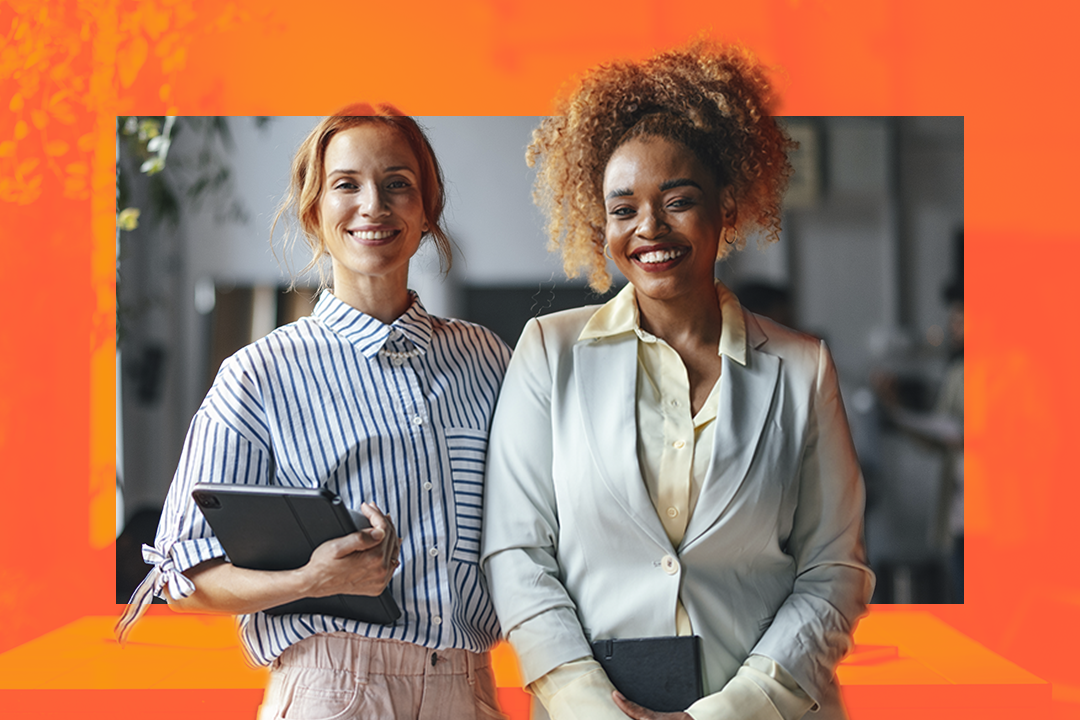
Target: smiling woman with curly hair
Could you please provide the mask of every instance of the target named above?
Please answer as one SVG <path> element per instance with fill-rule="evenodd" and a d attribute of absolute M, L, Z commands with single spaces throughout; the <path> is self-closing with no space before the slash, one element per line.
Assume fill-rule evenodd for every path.
<path fill-rule="evenodd" d="M 548 216 L 549 247 L 562 253 L 565 271 L 571 278 L 585 272 L 593 289 L 606 292 L 611 282 L 604 257 L 605 210 L 599 202 L 605 166 L 614 151 L 633 138 L 647 136 L 666 138 L 686 146 L 702 160 L 720 184 L 731 187 L 740 213 L 731 240 L 720 247 L 719 257 L 745 244 L 745 233 L 736 234 L 739 229 L 760 229 L 768 241 L 777 241 L 780 228 L 780 202 L 792 170 L 786 154 L 795 145 L 769 113 L 774 100 L 768 77 L 750 52 L 738 46 L 717 47 L 702 42 L 686 50 L 665 52 L 641 63 L 623 62 L 602 66 L 582 79 L 579 88 L 556 104 L 556 115 L 546 118 L 535 131 L 526 155 L 529 166 L 539 165 L 534 198 Z"/>
<path fill-rule="evenodd" d="M 792 142 L 770 114 L 773 99 L 766 73 L 747 50 L 701 42 L 645 61 L 608 64 L 587 73 L 535 132 L 526 159 L 540 165 L 535 198 L 548 215 L 551 248 L 560 250 L 568 275 L 584 273 L 598 292 L 609 288 L 608 259 L 629 280 L 610 302 L 532 319 L 524 328 L 500 395 L 489 443 L 482 556 L 500 621 L 519 657 L 525 682 L 554 718 L 741 720 L 795 720 L 814 707 L 820 720 L 845 718 L 834 673 L 874 587 L 862 540 L 864 490 L 830 355 L 822 342 L 745 311 L 732 293 L 714 280 L 715 261 L 753 235 L 776 241 Z M 687 635 L 699 636 L 703 687 L 663 708 L 636 683 L 616 689 L 590 645 L 607 640 L 672 637 L 667 651 Z M 665 677 L 666 655 L 645 660 L 643 672 L 657 686 L 697 677 Z"/>

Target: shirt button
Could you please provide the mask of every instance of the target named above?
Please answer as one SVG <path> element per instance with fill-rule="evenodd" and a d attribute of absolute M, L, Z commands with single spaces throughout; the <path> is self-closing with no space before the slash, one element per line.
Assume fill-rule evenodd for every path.
<path fill-rule="evenodd" d="M 423 485 L 423 489 L 427 490 L 431 490 L 433 486 L 431 482 L 425 482 Z"/>
<path fill-rule="evenodd" d="M 417 426 L 418 426 L 422 425 L 424 421 L 422 417 L 417 415 L 412 418 L 412 423 Z"/>
<path fill-rule="evenodd" d="M 433 557 L 437 556 L 439 553 L 439 551 L 437 547 L 433 547 L 429 549 L 429 554 Z"/>
<path fill-rule="evenodd" d="M 404 358 L 398 356 L 392 357 L 392 365 L 400 367 L 404 362 Z"/>
<path fill-rule="evenodd" d="M 679 401 L 675 400 L 671 400 L 670 402 L 671 406 L 676 407 L 680 406 L 679 405 Z"/>
<path fill-rule="evenodd" d="M 676 449 L 681 449 L 685 447 L 685 441 L 681 440 L 677 440 L 673 443 L 673 447 Z"/>
<path fill-rule="evenodd" d="M 665 555 L 661 561 L 661 567 L 667 574 L 672 575 L 676 574 L 679 570 L 679 563 L 673 556 Z"/>
<path fill-rule="evenodd" d="M 675 507 L 669 507 L 666 512 L 670 518 L 675 518 L 678 514 L 679 510 Z"/>
<path fill-rule="evenodd" d="M 435 625 L 440 625 L 442 622 L 442 618 L 439 616 L 433 616 L 431 622 Z"/>

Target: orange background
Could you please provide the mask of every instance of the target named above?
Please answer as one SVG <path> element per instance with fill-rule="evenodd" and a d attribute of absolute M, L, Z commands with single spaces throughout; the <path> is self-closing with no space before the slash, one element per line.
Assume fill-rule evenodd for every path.
<path fill-rule="evenodd" d="M 1072 210 L 1080 144 L 1065 131 L 1073 125 L 1077 12 L 1065 3 L 1031 1 L 990 11 L 988 3 L 935 0 L 714 0 L 591 2 L 577 0 L 475 0 L 457 3 L 348 2 L 328 4 L 257 0 L 7 0 L 0 8 L 0 262 L 9 279 L 0 350 L 0 652 L 88 614 L 113 614 L 114 346 L 114 121 L 116 114 L 325 114 L 354 99 L 392 102 L 410 114 L 544 114 L 562 82 L 591 64 L 617 57 L 640 57 L 701 32 L 747 44 L 780 70 L 784 114 L 948 114 L 965 116 L 967 283 L 967 604 L 927 609 L 999 654 L 1054 683 L 1054 697 L 1080 709 L 1080 670 L 1071 650 L 1080 646 L 1080 563 L 1077 559 L 1076 510 L 1080 496 L 1070 444 L 1080 403 L 1072 293 L 1080 260 L 1080 220 Z"/>

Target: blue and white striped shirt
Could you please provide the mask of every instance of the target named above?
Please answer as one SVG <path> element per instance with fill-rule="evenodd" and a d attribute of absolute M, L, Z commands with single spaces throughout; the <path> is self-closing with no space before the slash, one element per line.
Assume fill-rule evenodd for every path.
<path fill-rule="evenodd" d="M 324 292 L 311 315 L 279 329 L 227 359 L 192 422 L 162 516 L 152 556 L 158 575 L 171 584 L 180 572 L 225 553 L 190 497 L 194 482 L 266 483 L 269 451 L 274 451 L 277 484 L 300 487 L 328 486 L 353 510 L 369 500 L 389 516 L 402 540 L 401 563 L 388 586 L 403 613 L 394 625 L 380 625 L 320 615 L 243 615 L 239 619 L 242 642 L 254 662 L 267 665 L 290 645 L 314 633 L 344 631 L 413 643 L 427 647 L 485 651 L 499 638 L 498 622 L 478 563 L 483 473 L 488 427 L 510 352 L 506 345 L 487 329 L 467 322 L 430 317 L 414 294 L 412 307 L 389 326 Z"/>

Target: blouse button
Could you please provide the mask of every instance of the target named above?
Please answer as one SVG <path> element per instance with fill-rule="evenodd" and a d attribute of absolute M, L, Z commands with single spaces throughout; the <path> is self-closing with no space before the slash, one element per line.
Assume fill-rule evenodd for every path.
<path fill-rule="evenodd" d="M 432 617 L 432 620 L 431 620 L 434 625 L 439 625 L 443 622 L 441 617 L 436 615 Z"/>
<path fill-rule="evenodd" d="M 423 489 L 427 490 L 431 490 L 433 486 L 431 482 L 429 480 L 428 482 L 424 482 L 423 487 Z"/>
<path fill-rule="evenodd" d="M 439 553 L 439 551 L 437 547 L 433 547 L 429 549 L 429 554 L 433 557 L 437 556 Z"/>
<path fill-rule="evenodd" d="M 680 449 L 684 448 L 686 443 L 683 440 L 679 439 L 681 440 L 677 440 L 673 443 L 673 447 L 676 449 Z"/>
<path fill-rule="evenodd" d="M 414 425 L 419 426 L 423 424 L 423 419 L 421 416 L 417 415 L 412 418 L 412 421 Z"/>
<path fill-rule="evenodd" d="M 400 367 L 404 362 L 404 358 L 398 356 L 392 357 L 392 365 Z"/>
<path fill-rule="evenodd" d="M 661 566 L 666 573 L 670 575 L 673 575 L 677 573 L 679 569 L 679 563 L 672 555 L 665 555 L 661 561 Z"/>
<path fill-rule="evenodd" d="M 671 518 L 675 518 L 678 514 L 679 510 L 675 507 L 669 507 L 667 510 L 667 515 Z"/>

